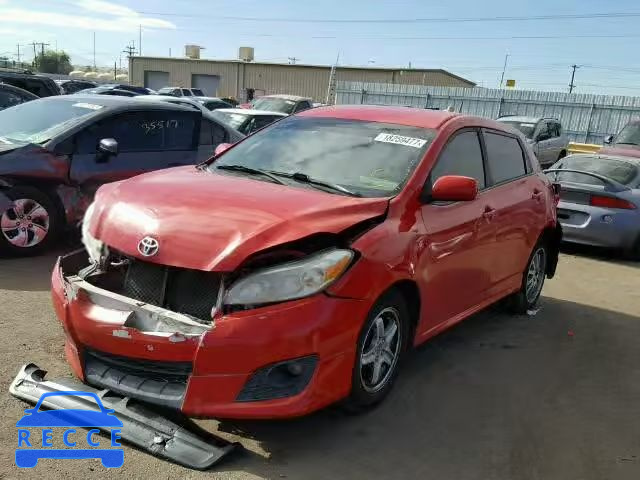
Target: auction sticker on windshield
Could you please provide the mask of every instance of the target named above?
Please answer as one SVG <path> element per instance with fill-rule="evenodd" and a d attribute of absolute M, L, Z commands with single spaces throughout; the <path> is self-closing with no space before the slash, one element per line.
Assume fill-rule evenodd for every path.
<path fill-rule="evenodd" d="M 82 108 L 93 110 L 99 110 L 103 108 L 103 105 L 92 104 L 88 103 L 84 103 L 80 102 L 82 103 L 76 103 L 71 106 L 75 107 Z"/>
<path fill-rule="evenodd" d="M 422 148 L 427 142 L 426 140 L 418 138 L 404 136 L 392 134 L 384 133 L 379 133 L 373 140 L 380 142 L 396 144 L 408 146 L 416 148 Z"/>

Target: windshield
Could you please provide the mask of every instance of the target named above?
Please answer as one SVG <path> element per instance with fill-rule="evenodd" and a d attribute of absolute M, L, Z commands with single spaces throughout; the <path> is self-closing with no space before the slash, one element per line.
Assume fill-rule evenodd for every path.
<path fill-rule="evenodd" d="M 204 92 L 200 89 L 198 89 L 192 88 L 191 91 L 195 96 L 204 96 Z"/>
<path fill-rule="evenodd" d="M 172 88 L 168 88 L 164 87 L 166 88 L 160 88 L 162 89 L 158 90 L 158 94 L 163 95 L 173 95 L 176 89 Z"/>
<path fill-rule="evenodd" d="M 50 139 L 67 128 L 78 123 L 86 118 L 97 114 L 105 106 L 83 101 L 81 97 L 74 99 L 42 99 L 29 102 L 4 110 L 0 111 L 0 137 L 7 141 L 34 143 L 42 143 Z"/>
<path fill-rule="evenodd" d="M 280 98 L 268 97 L 263 97 L 253 101 L 253 108 L 259 110 L 275 111 L 290 114 L 293 112 L 295 105 L 295 101 Z"/>
<path fill-rule="evenodd" d="M 601 175 L 624 185 L 628 185 L 632 183 L 638 172 L 637 166 L 632 163 L 622 160 L 609 157 L 595 156 L 569 156 L 560 161 L 551 168 L 556 169 L 568 169 L 584 171 Z M 594 177 L 578 173 L 568 172 L 564 173 L 557 173 L 555 177 L 556 181 L 564 182 L 583 183 L 597 185 L 603 185 L 602 181 Z"/>
<path fill-rule="evenodd" d="M 626 125 L 618 135 L 615 140 L 615 144 L 627 144 L 640 145 L 640 123 L 631 123 Z"/>
<path fill-rule="evenodd" d="M 398 193 L 423 156 L 435 135 L 435 130 L 392 124 L 331 118 L 289 117 L 253 135 L 227 152 L 217 161 L 208 167 L 213 172 L 220 165 L 240 165 L 252 168 L 290 174 L 299 173 L 319 181 L 333 183 L 366 197 L 387 197 Z"/>
<path fill-rule="evenodd" d="M 212 115 L 221 120 L 235 129 L 237 129 L 243 125 L 245 121 L 249 118 L 248 115 L 237 113 L 214 111 L 213 110 Z"/>
<path fill-rule="evenodd" d="M 532 138 L 535 130 L 535 123 L 516 121 L 508 121 L 500 120 L 500 122 L 508 125 L 520 131 L 527 138 Z"/>

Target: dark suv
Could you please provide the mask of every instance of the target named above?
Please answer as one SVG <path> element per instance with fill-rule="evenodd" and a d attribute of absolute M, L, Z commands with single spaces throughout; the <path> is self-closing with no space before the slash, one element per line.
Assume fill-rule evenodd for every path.
<path fill-rule="evenodd" d="M 14 86 L 30 92 L 39 97 L 46 97 L 56 95 L 60 95 L 61 91 L 55 81 L 48 77 L 41 75 L 37 75 L 25 70 L 16 70 L 0 69 L 0 82 Z"/>
<path fill-rule="evenodd" d="M 209 112 L 164 102 L 142 102 L 129 98 L 98 95 L 66 95 L 31 101 L 0 112 L 0 252 L 16 255 L 31 254 L 46 248 L 67 225 L 75 225 L 81 219 L 97 188 L 102 184 L 120 180 L 145 172 L 170 167 L 200 163 L 212 156 L 217 145 L 228 142 L 236 142 L 245 136 L 213 118 Z"/>

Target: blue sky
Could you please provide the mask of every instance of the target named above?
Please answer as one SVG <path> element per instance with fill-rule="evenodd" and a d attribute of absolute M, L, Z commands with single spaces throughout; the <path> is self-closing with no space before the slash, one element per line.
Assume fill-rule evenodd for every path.
<path fill-rule="evenodd" d="M 331 64 L 340 53 L 340 65 L 406 66 L 447 69 L 487 87 L 498 86 L 505 55 L 510 53 L 506 78 L 514 78 L 521 89 L 567 91 L 571 64 L 583 65 L 576 73 L 576 92 L 640 96 L 640 57 L 637 46 L 640 40 L 640 3 L 633 0 L 618 0 L 614 3 L 600 0 L 538 0 L 534 1 L 492 0 L 420 1 L 326 0 L 315 2 L 288 0 L 174 0 L 167 2 L 152 0 L 0 0 L 0 56 L 15 56 L 18 42 L 28 61 L 34 56 L 30 42 L 46 42 L 71 54 L 74 64 L 91 64 L 93 57 L 92 37 L 95 30 L 97 64 L 107 66 L 119 60 L 122 49 L 133 40 L 138 45 L 138 27 L 143 24 L 142 54 L 163 56 L 184 54 L 184 44 L 193 43 L 206 47 L 202 56 L 210 58 L 236 58 L 238 46 L 254 46 L 257 60 L 286 62 L 288 57 L 296 57 L 300 63 Z M 616 18 L 445 22 L 366 23 L 361 20 L 447 19 L 582 14 L 591 13 L 637 13 Z M 220 19 L 220 17 L 253 17 L 261 20 Z M 270 20 L 275 18 L 304 19 L 290 22 Z M 311 20 L 337 20 L 342 22 L 315 22 Z M 569 38 L 514 38 L 512 37 L 551 37 Z"/>

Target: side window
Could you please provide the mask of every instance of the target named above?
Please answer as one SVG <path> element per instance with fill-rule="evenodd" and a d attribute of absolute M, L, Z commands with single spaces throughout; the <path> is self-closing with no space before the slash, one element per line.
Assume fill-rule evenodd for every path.
<path fill-rule="evenodd" d="M 562 132 L 562 128 L 560 123 L 559 122 L 555 122 L 553 123 L 554 129 L 554 137 L 558 137 L 561 136 Z"/>
<path fill-rule="evenodd" d="M 309 102 L 307 101 L 302 101 L 300 102 L 299 102 L 294 111 L 294 113 L 300 112 L 310 108 L 311 106 Z"/>
<path fill-rule="evenodd" d="M 192 94 L 190 90 L 188 89 L 182 89 L 181 92 L 182 90 L 182 95 L 185 96 L 192 96 Z"/>
<path fill-rule="evenodd" d="M 253 130 L 257 130 L 262 128 L 272 123 L 275 119 L 274 117 L 265 115 L 259 115 L 255 117 L 254 118 L 254 125 Z"/>
<path fill-rule="evenodd" d="M 541 121 L 538 127 L 536 137 L 539 141 L 547 140 L 551 137 L 551 133 L 549 127 L 549 122 L 543 121 Z"/>
<path fill-rule="evenodd" d="M 200 137 L 199 145 L 217 145 L 224 142 L 226 139 L 226 131 L 219 125 L 215 123 L 205 119 L 203 119 L 201 124 Z"/>
<path fill-rule="evenodd" d="M 190 150 L 193 146 L 193 140 L 196 118 L 192 115 L 182 112 L 160 111 L 156 112 L 130 112 L 106 119 L 91 126 L 82 131 L 76 138 L 76 152 L 82 154 L 96 153 L 98 142 L 104 138 L 113 138 L 118 142 L 120 153 L 172 150 Z"/>
<path fill-rule="evenodd" d="M 524 176 L 526 172 L 524 158 L 524 154 L 519 142 L 516 138 L 495 133 L 485 132 L 484 137 L 486 149 L 487 161 L 487 167 L 493 184 L 498 184 L 513 179 Z"/>
<path fill-rule="evenodd" d="M 482 152 L 477 131 L 464 131 L 454 136 L 444 148 L 431 172 L 430 177 L 432 183 L 442 176 L 449 175 L 458 175 L 470 177 L 476 179 L 478 183 L 478 188 L 481 189 L 485 187 L 485 175 L 483 163 Z"/>
<path fill-rule="evenodd" d="M 22 97 L 10 91 L 0 91 L 0 110 L 16 105 L 23 103 Z"/>

